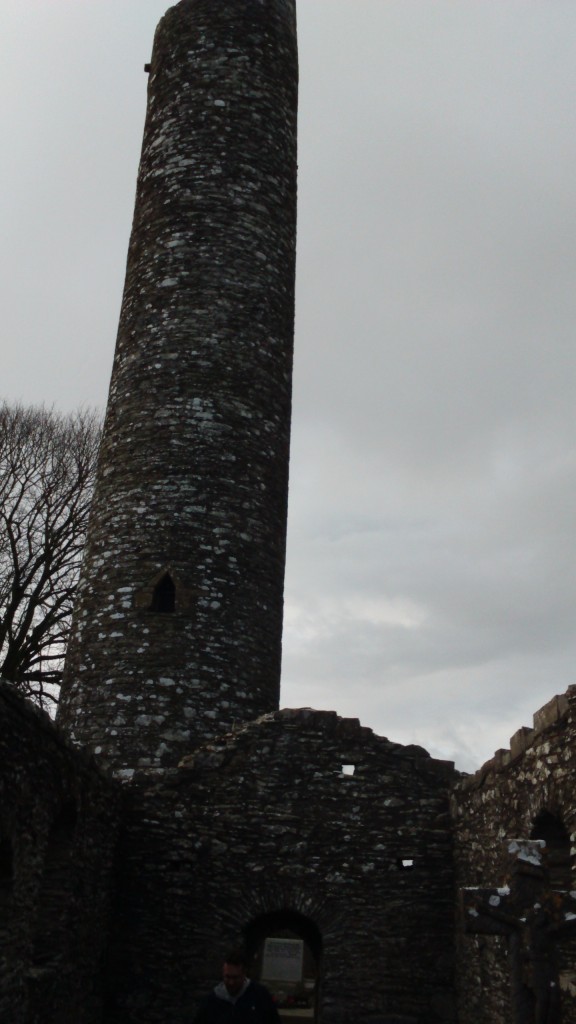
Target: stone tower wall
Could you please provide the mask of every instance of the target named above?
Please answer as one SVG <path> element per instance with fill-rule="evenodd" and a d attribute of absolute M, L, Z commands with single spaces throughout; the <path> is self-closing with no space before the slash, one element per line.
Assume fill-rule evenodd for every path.
<path fill-rule="evenodd" d="M 294 0 L 181 0 L 158 24 L 150 72 L 148 106 L 126 280 L 92 519 L 61 700 L 60 721 L 73 738 L 126 777 L 137 767 L 165 768 L 208 738 L 278 706 L 285 550 L 294 300 L 297 62 Z"/>

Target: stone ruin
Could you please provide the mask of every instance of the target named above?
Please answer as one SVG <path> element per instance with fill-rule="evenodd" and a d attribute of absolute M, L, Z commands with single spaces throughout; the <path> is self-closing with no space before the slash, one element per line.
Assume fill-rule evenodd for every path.
<path fill-rule="evenodd" d="M 159 24 L 149 72 L 148 106 L 126 280 L 92 519 L 57 724 L 0 683 L 0 1021 L 23 1024 L 190 1024 L 199 999 L 218 977 L 223 949 L 242 941 L 251 955 L 251 971 L 272 987 L 286 1024 L 576 1024 L 572 877 L 576 806 L 576 687 L 551 702 L 474 776 L 464 776 L 416 746 L 402 746 L 330 711 L 278 709 L 288 472 L 295 260 L 297 59 L 295 0 L 180 0 Z"/>

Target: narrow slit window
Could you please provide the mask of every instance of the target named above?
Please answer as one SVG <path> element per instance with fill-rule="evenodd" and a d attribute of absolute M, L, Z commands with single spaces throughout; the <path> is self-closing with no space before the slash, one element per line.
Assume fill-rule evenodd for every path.
<path fill-rule="evenodd" d="M 151 611 L 159 613 L 171 613 L 175 611 L 176 593 L 175 583 L 169 573 L 166 573 L 159 581 L 156 585 L 153 592 L 151 606 Z"/>
<path fill-rule="evenodd" d="M 398 859 L 398 866 L 401 871 L 410 871 L 414 869 L 414 858 L 409 856 L 405 856 Z"/>

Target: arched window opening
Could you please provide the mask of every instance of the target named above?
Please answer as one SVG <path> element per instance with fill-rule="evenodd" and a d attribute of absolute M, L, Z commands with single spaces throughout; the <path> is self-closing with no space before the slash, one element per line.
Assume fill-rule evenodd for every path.
<path fill-rule="evenodd" d="M 77 816 L 75 806 L 72 802 L 65 805 L 51 828 L 47 845 L 38 904 L 38 914 L 35 933 L 34 958 L 37 964 L 49 961 L 61 954 L 65 948 L 68 929 L 67 912 L 69 905 L 69 898 L 73 888 L 73 855 Z"/>
<path fill-rule="evenodd" d="M 276 1001 L 283 1024 L 302 1024 L 305 1020 L 312 1024 L 317 1020 L 318 993 L 322 944 L 321 935 L 314 923 L 295 911 L 283 910 L 263 915 L 253 921 L 245 930 L 246 947 L 250 961 L 249 974 L 261 980 L 272 993 Z"/>
<path fill-rule="evenodd" d="M 154 588 L 150 610 L 157 613 L 173 613 L 175 610 L 176 596 L 176 590 L 174 582 L 169 573 L 165 573 Z"/>
<path fill-rule="evenodd" d="M 545 840 L 546 845 L 547 861 L 551 887 L 555 889 L 568 890 L 572 888 L 571 873 L 570 839 L 561 819 L 546 811 L 542 811 L 536 818 L 530 835 L 531 839 Z"/>

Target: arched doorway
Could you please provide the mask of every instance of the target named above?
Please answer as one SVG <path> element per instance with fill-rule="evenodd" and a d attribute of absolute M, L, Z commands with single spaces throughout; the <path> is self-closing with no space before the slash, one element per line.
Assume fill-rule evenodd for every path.
<path fill-rule="evenodd" d="M 256 917 L 244 931 L 246 947 L 250 961 L 249 972 L 271 991 L 276 1001 L 283 1024 L 313 1024 L 318 1018 L 318 1005 L 322 942 L 320 933 L 314 922 L 295 911 L 279 910 Z"/>
<path fill-rule="evenodd" d="M 550 885 L 552 889 L 569 890 L 573 888 L 572 881 L 571 858 L 571 844 L 569 835 L 561 819 L 548 811 L 544 810 L 539 813 L 534 822 L 529 838 L 544 840 L 546 844 L 546 848 Z"/>

